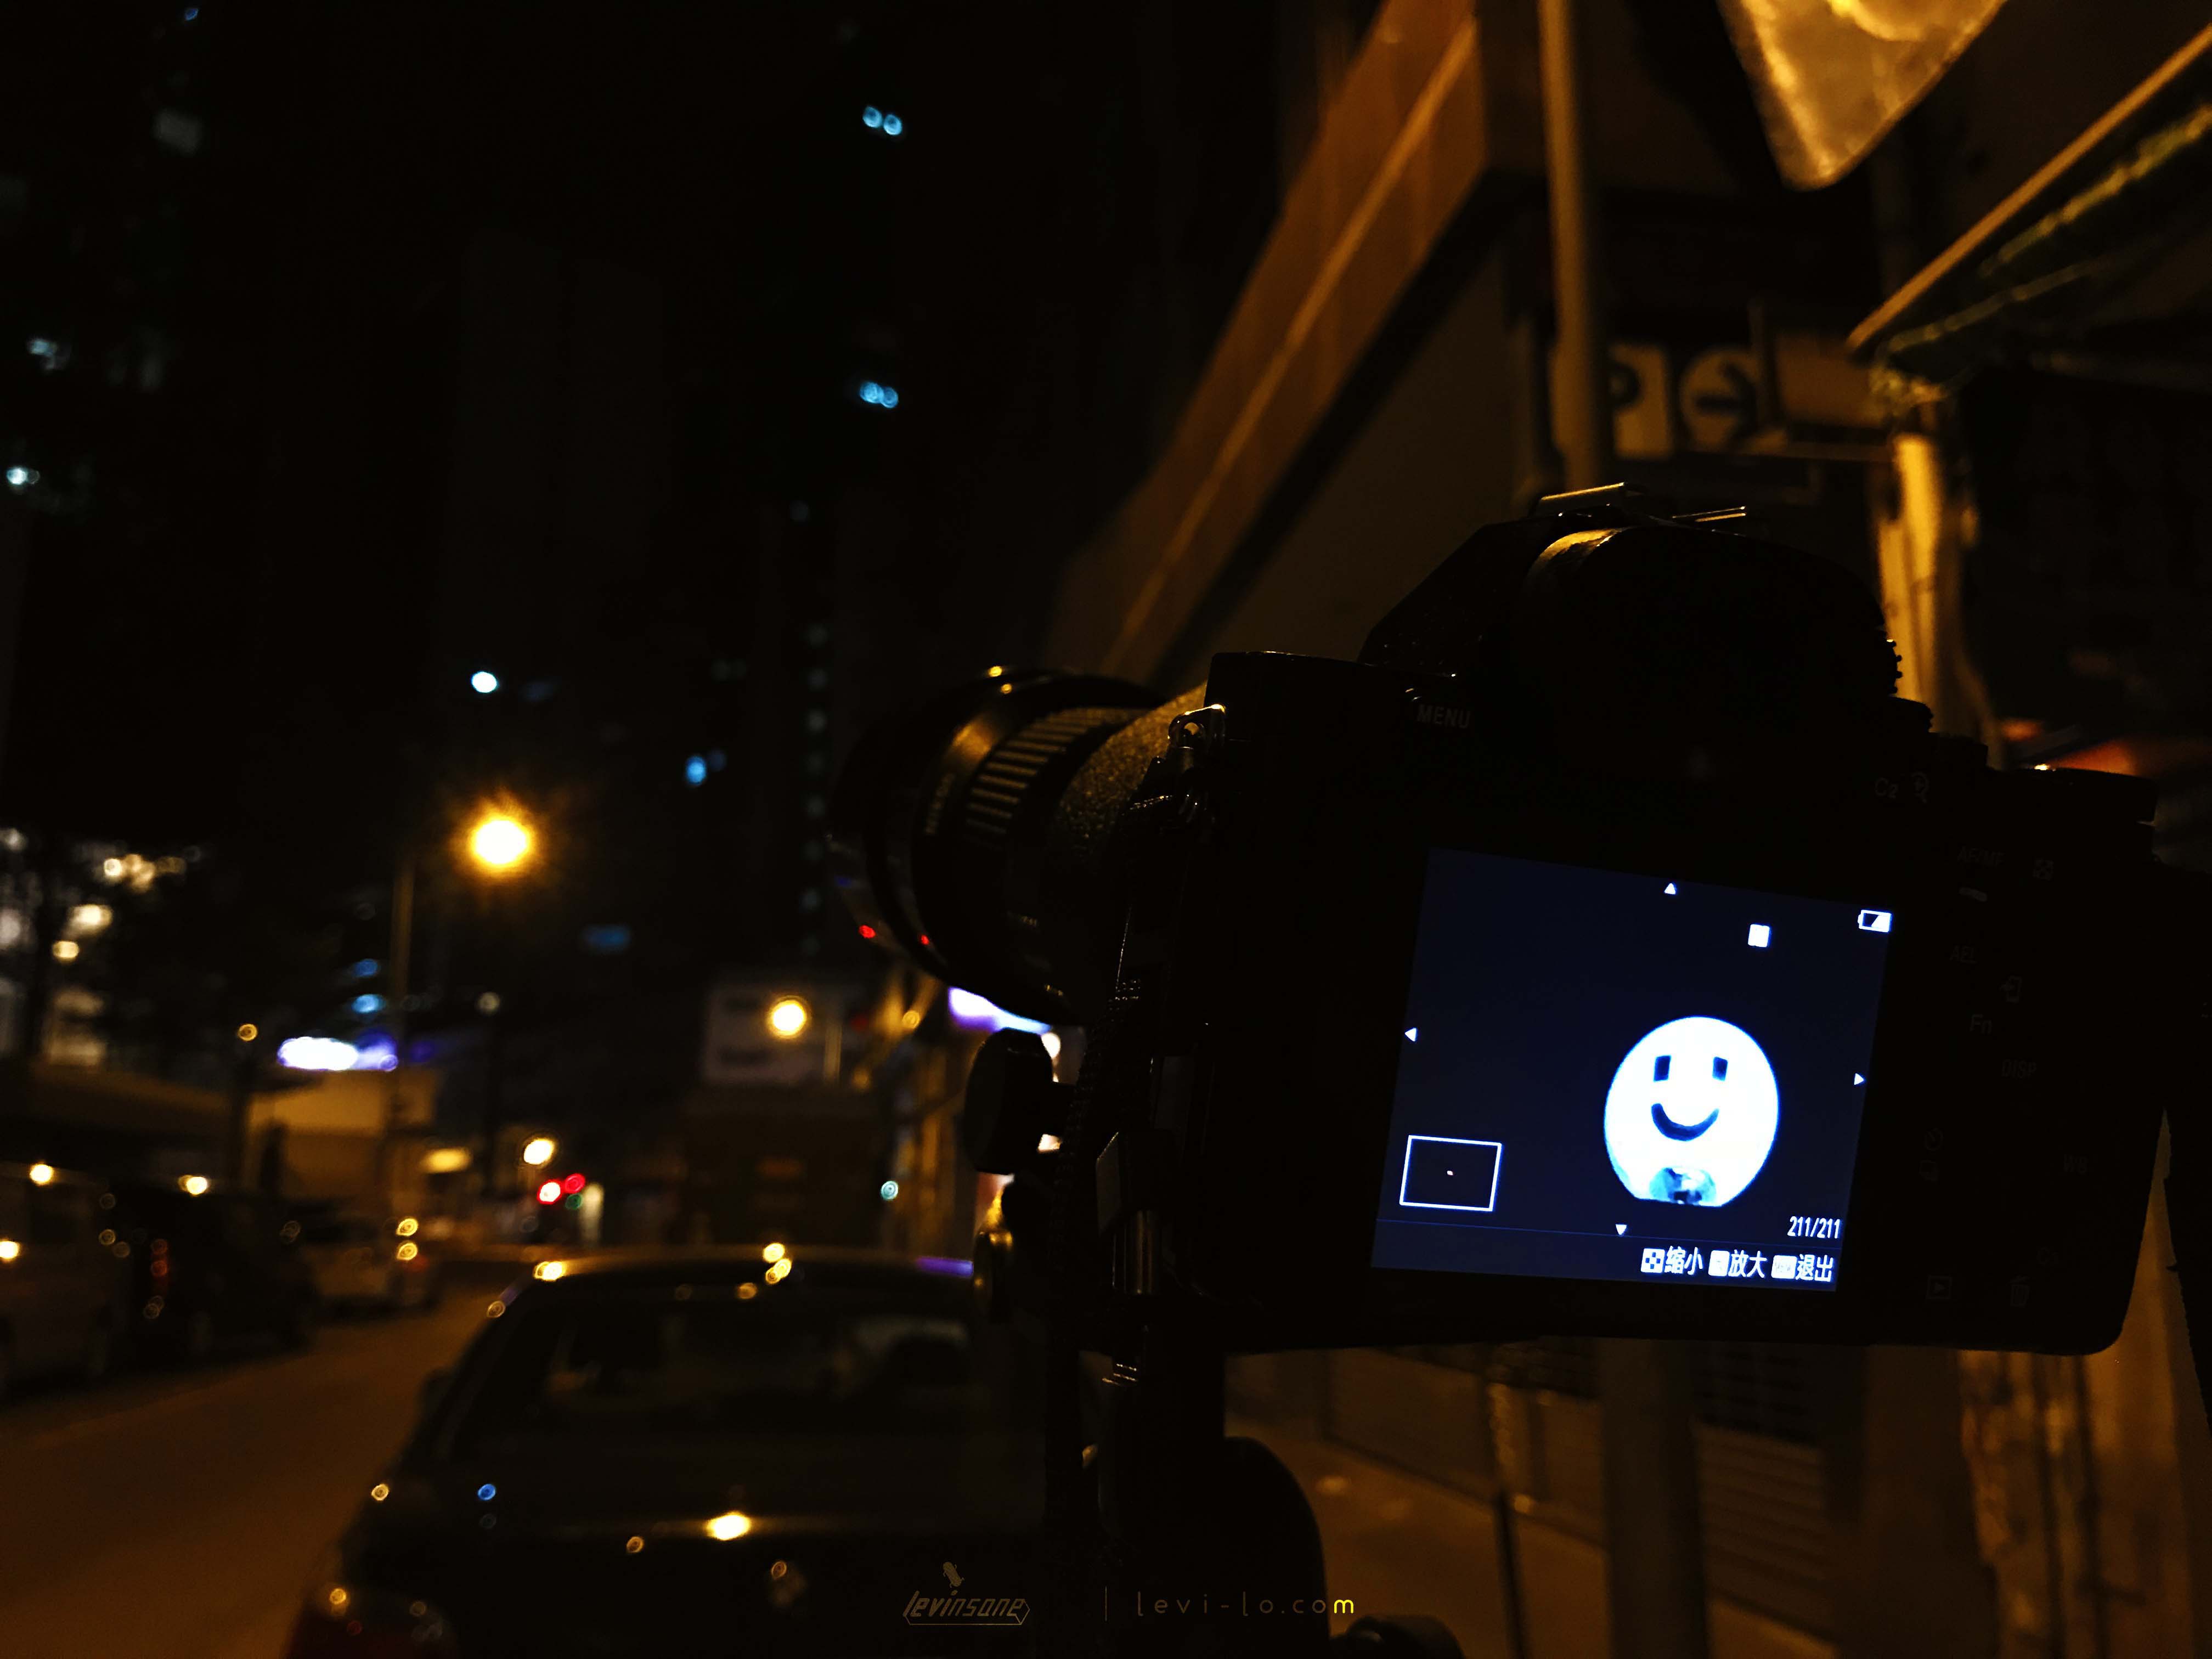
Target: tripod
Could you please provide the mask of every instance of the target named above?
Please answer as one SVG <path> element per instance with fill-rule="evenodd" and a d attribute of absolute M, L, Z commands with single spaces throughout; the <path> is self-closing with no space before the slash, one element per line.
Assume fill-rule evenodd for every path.
<path fill-rule="evenodd" d="M 1047 1593 L 1038 1621 L 1040 1652 L 1129 1659 L 1170 1656 L 1324 1656 L 1336 1650 L 1402 1659 L 1460 1659 L 1457 1644 L 1441 1623 L 1420 1618 L 1364 1619 L 1333 1644 L 1319 1526 L 1294 1476 L 1265 1446 L 1225 1432 L 1224 1352 L 1218 1336 L 1172 1282 L 1166 1214 L 1176 1180 L 1175 1137 L 1155 1121 L 1156 1056 L 1178 1038 L 1168 947 L 1183 867 L 1176 850 L 1194 823 L 1182 801 L 1140 803 L 1128 832 L 1133 881 L 1114 1000 L 1091 1027 L 1078 1083 L 1060 1085 L 1039 1038 L 1011 1030 L 988 1038 L 971 1072 L 962 1133 L 975 1167 L 1014 1176 L 1001 1201 L 1010 1227 L 978 1242 L 978 1284 L 1000 1310 L 1042 1304 L 1047 1325 Z M 1104 1354 L 1108 1367 L 1094 1383 L 1085 1371 L 1085 1353 Z M 1050 1242 L 1042 1262 L 1024 1243 L 1042 1231 Z"/>

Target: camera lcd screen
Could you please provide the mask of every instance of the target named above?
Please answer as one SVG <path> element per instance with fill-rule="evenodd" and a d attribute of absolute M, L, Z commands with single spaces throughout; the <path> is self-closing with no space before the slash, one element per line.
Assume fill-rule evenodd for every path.
<path fill-rule="evenodd" d="M 1440 848 L 1429 854 L 1371 1261 L 1377 1268 L 1833 1290 L 1848 1246 L 1844 1236 L 1893 915 L 1882 908 Z"/>

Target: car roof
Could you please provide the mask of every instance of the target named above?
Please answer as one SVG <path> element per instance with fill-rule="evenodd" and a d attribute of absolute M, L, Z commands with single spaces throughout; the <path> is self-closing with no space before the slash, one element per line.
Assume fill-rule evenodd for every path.
<path fill-rule="evenodd" d="M 771 1248 L 818 1281 L 854 1285 L 960 1281 L 968 1276 L 968 1263 L 951 1258 L 915 1257 L 882 1249 L 763 1244 L 745 1246 L 617 1247 L 595 1249 L 571 1256 L 549 1252 L 544 1260 L 562 1264 L 558 1277 L 545 1279 L 532 1267 L 533 1289 L 581 1285 L 615 1289 L 698 1280 L 757 1279 L 770 1264 Z"/>
<path fill-rule="evenodd" d="M 178 1178 L 140 1176 L 125 1176 L 116 1178 L 111 1184 L 117 1192 L 173 1194 L 184 1197 L 206 1197 L 241 1196 L 264 1198 L 269 1196 L 263 1189 L 248 1184 L 207 1176 L 209 1183 L 205 1193 L 190 1194 L 179 1185 Z"/>
<path fill-rule="evenodd" d="M 65 1186 L 71 1188 L 104 1188 L 108 1184 L 100 1176 L 82 1171 L 50 1164 L 40 1165 L 31 1164 L 0 1163 L 0 1177 L 29 1182 L 32 1168 L 43 1167 L 52 1171 L 46 1182 L 37 1184 Z"/>

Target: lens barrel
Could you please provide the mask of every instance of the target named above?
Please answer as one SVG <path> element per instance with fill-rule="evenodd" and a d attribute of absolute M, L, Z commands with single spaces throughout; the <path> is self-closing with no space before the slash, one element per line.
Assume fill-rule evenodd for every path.
<path fill-rule="evenodd" d="M 928 699 L 869 730 L 848 761 L 833 799 L 830 841 L 833 879 L 866 936 L 901 951 L 929 973 L 1029 1018 L 1083 1024 L 1104 1007 L 1111 989 L 1126 895 L 1112 853 L 1115 831 L 1180 710 L 1224 700 L 1243 733 L 1287 720 L 1317 737 L 1349 712 L 1285 700 L 1297 685 L 1338 697 L 1361 685 L 1398 710 L 1414 685 L 1479 718 L 1493 748 L 1515 747 L 1526 763 L 1620 778 L 1713 781 L 1829 774 L 1890 728 L 1896 665 L 1879 606 L 1855 578 L 1818 556 L 1689 519 L 1657 518 L 1630 492 L 1613 489 L 1557 498 L 1548 511 L 1479 531 L 1376 625 L 1358 663 L 1267 656 L 1264 695 L 1238 696 L 1238 677 L 1260 659 L 1216 659 L 1217 684 L 1164 702 L 1144 687 L 1105 677 L 1001 670 Z M 1317 781 L 1332 764 L 1321 744 L 1313 751 Z"/>
<path fill-rule="evenodd" d="M 1110 985 L 1117 911 L 1105 864 L 1111 829 L 1164 741 L 1168 714 L 1152 690 L 1106 677 L 997 670 L 871 728 L 847 763 L 833 799 L 829 842 L 833 882 L 864 933 L 898 948 L 930 974 L 973 990 L 1015 1014 L 1055 1022 L 1079 1022 L 1098 1006 Z"/>

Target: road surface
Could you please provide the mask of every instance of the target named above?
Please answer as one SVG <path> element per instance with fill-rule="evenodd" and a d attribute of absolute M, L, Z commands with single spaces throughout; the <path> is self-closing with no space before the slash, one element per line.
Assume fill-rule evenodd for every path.
<path fill-rule="evenodd" d="M 410 1425 L 422 1377 L 453 1358 L 482 1322 L 491 1289 L 458 1288 L 429 1316 L 332 1322 L 309 1352 L 244 1352 L 204 1368 L 127 1376 L 100 1389 L 32 1391 L 0 1410 L 0 1659 L 280 1659 L 301 1598 L 322 1557 Z M 1237 1425 L 1268 1441 L 1307 1487 L 1327 1545 L 1330 1594 L 1351 1598 L 1359 1613 L 1419 1611 L 1445 1618 L 1471 1659 L 1509 1659 L 1490 1505 L 1337 1446 L 1267 1425 Z M 1546 1659 L 1602 1659 L 1603 1559 L 1594 1547 L 1533 1525 L 1521 1537 L 1521 1567 L 1534 1650 Z M 1713 1605 L 1715 1659 L 1834 1659 L 1828 1646 L 1717 1598 Z"/>
<path fill-rule="evenodd" d="M 311 1351 L 246 1350 L 201 1368 L 129 1374 L 100 1388 L 26 1391 L 0 1412 L 0 1650 L 7 1659 L 277 1659 L 310 1575 L 411 1421 L 422 1378 L 453 1358 L 481 1321 L 490 1293 L 456 1290 L 431 1314 L 329 1322 Z"/>

